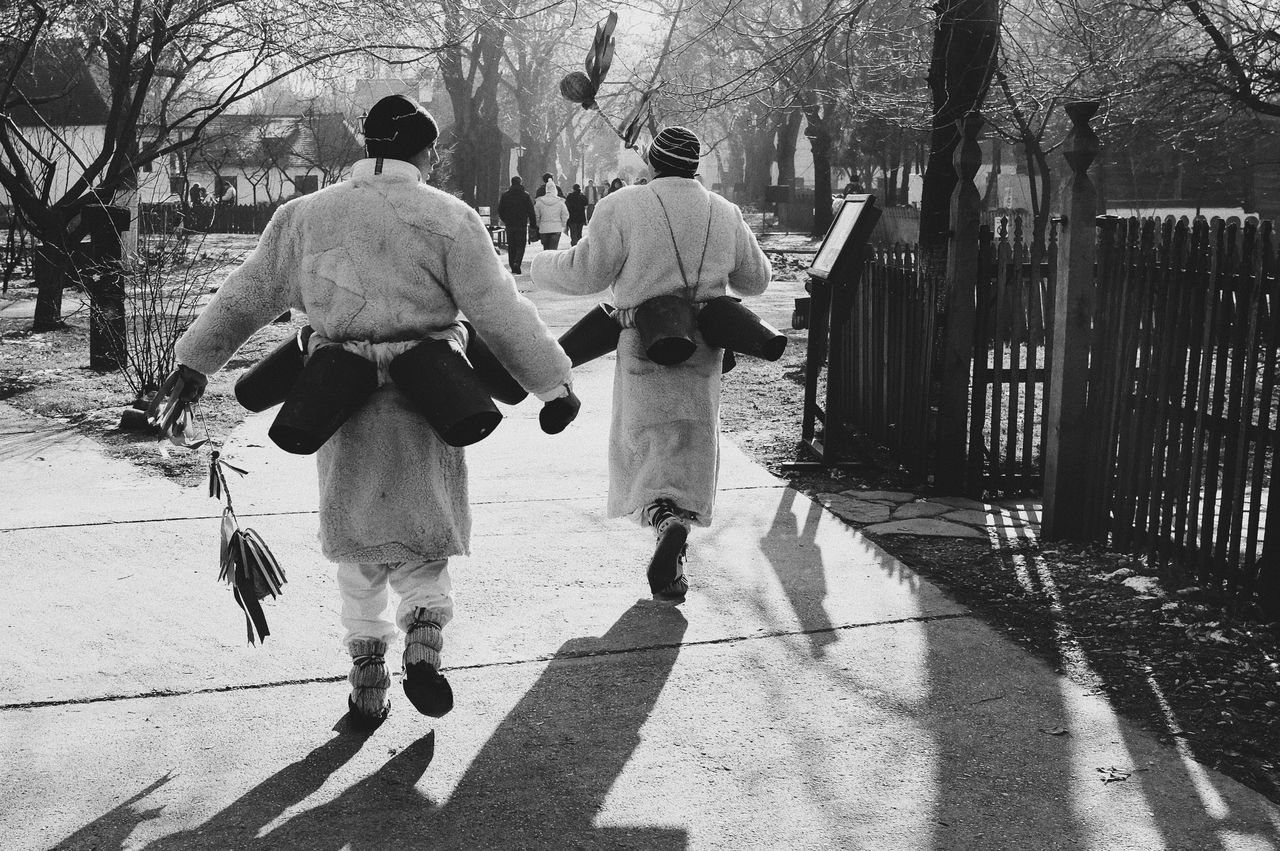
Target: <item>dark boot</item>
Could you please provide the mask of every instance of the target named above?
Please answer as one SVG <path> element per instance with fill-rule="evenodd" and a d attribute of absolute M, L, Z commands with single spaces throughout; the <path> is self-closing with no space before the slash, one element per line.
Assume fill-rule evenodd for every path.
<path fill-rule="evenodd" d="M 441 627 L 426 609 L 418 608 L 415 612 L 405 637 L 404 664 L 405 672 L 403 685 L 406 696 L 419 712 L 430 717 L 441 717 L 453 709 L 454 699 L 451 687 L 447 680 L 440 672 L 442 637 Z"/>
<path fill-rule="evenodd" d="M 684 572 L 687 539 L 690 529 L 689 521 L 681 516 L 675 506 L 659 505 L 653 513 L 652 520 L 657 536 L 655 551 L 648 566 L 647 577 L 651 591 L 656 599 L 671 601 L 684 600 L 688 590 L 688 582 Z"/>
<path fill-rule="evenodd" d="M 352 690 L 347 702 L 352 727 L 363 730 L 374 730 L 388 717 L 390 705 L 387 695 L 390 684 L 390 677 L 385 664 L 386 641 L 372 639 L 356 639 L 349 643 L 348 648 L 354 662 L 348 677 Z"/>

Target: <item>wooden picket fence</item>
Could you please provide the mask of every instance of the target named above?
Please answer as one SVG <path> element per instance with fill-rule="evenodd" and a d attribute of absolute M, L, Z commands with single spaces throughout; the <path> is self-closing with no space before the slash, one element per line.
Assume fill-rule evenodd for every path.
<path fill-rule="evenodd" d="M 139 211 L 142 231 L 146 233 L 169 233 L 175 231 L 180 224 L 188 231 L 223 233 L 260 234 L 280 204 L 263 202 L 251 204 L 217 205 L 184 208 L 173 202 L 141 203 Z"/>
<path fill-rule="evenodd" d="M 1098 457 L 1086 466 L 1100 471 L 1088 493 L 1089 511 L 1118 548 L 1142 552 L 1170 571 L 1240 590 L 1280 583 L 1275 551 L 1263 554 L 1269 531 L 1273 549 L 1280 543 L 1280 514 L 1267 514 L 1275 456 L 1280 444 L 1278 375 L 1280 352 L 1280 285 L 1273 223 L 1105 218 L 1100 222 L 1097 254 L 1096 295 L 1088 406 Z"/>
<path fill-rule="evenodd" d="M 836 299 L 851 311 L 849 332 L 840 336 L 840 344 L 831 352 L 832 374 L 843 380 L 843 387 L 832 388 L 830 416 L 836 418 L 850 431 L 866 436 L 889 450 L 897 461 L 917 475 L 927 475 L 930 469 L 931 420 L 930 393 L 935 347 L 936 306 L 943 283 L 937 277 L 924 274 L 916 245 L 896 244 L 873 246 L 860 279 L 846 299 Z"/>
<path fill-rule="evenodd" d="M 1057 233 L 1051 230 L 1046 251 L 1034 251 L 1024 236 L 1022 219 L 998 218 L 995 232 L 985 226 L 980 229 L 969 431 L 970 441 L 966 490 L 972 496 L 1003 496 L 1038 492 L 1042 467 L 1041 450 L 1046 422 L 1043 413 L 1047 359 L 1047 329 L 1052 326 L 1052 284 Z"/>

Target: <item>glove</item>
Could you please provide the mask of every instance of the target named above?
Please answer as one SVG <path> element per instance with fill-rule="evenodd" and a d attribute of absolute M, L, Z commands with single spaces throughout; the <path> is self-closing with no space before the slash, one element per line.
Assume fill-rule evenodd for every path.
<path fill-rule="evenodd" d="M 146 413 L 149 422 L 158 427 L 162 433 L 175 442 L 185 445 L 185 435 L 191 423 L 190 406 L 201 398 L 207 386 L 208 378 L 201 372 L 180 364 L 165 380 L 152 399 Z"/>
<path fill-rule="evenodd" d="M 581 407 L 581 402 L 569 386 L 565 384 L 565 394 L 544 403 L 539 415 L 540 426 L 546 434 L 557 434 L 564 430 L 577 416 Z"/>

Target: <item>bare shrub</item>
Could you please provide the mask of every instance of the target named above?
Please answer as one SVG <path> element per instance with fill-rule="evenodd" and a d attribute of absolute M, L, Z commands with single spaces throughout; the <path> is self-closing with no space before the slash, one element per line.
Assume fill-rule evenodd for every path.
<path fill-rule="evenodd" d="M 213 256 L 204 250 L 204 235 L 194 239 L 180 231 L 176 233 L 159 233 L 147 235 L 140 240 L 137 261 L 125 273 L 125 367 L 121 375 L 137 398 L 141 398 L 158 387 L 175 366 L 174 346 L 194 318 L 201 296 L 215 289 L 215 280 L 227 266 L 230 252 L 222 251 Z"/>

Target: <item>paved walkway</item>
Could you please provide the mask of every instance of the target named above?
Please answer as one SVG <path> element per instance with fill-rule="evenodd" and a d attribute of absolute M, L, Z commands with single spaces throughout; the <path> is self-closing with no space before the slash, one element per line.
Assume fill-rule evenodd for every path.
<path fill-rule="evenodd" d="M 1280 809 L 1116 716 L 1103 696 L 1064 679 L 989 628 L 832 513 L 854 509 L 890 523 L 941 510 L 896 494 L 832 495 L 830 511 L 775 479 L 727 443 L 715 527 L 693 536 L 690 599 L 678 608 L 650 602 L 642 575 L 651 541 L 640 529 L 602 519 L 611 358 L 579 371 L 583 418 L 559 437 L 540 434 L 535 403 L 516 407 L 493 436 L 469 451 L 475 509 L 474 556 L 455 562 L 458 617 L 446 631 L 446 662 L 459 699 L 454 713 L 436 723 L 417 715 L 397 692 L 389 721 L 369 738 L 343 731 L 347 661 L 338 644 L 337 591 L 317 548 L 313 462 L 275 451 L 264 436 L 272 412 L 252 418 L 227 441 L 228 454 L 252 472 L 231 484 L 243 521 L 263 532 L 289 573 L 283 598 L 267 605 L 272 634 L 262 648 L 245 647 L 240 613 L 216 577 L 217 504 L 199 491 L 143 475 L 58 423 L 33 421 L 0 402 L 0 565 L 6 666 L 0 676 L 0 846 L 6 849 L 868 849 L 1232 849 L 1280 849 Z M 537 297 L 551 324 L 567 328 L 594 300 Z M 768 319 L 785 326 L 794 294 L 784 285 L 763 302 Z M 973 508 L 944 506 L 938 516 L 974 530 Z"/>

